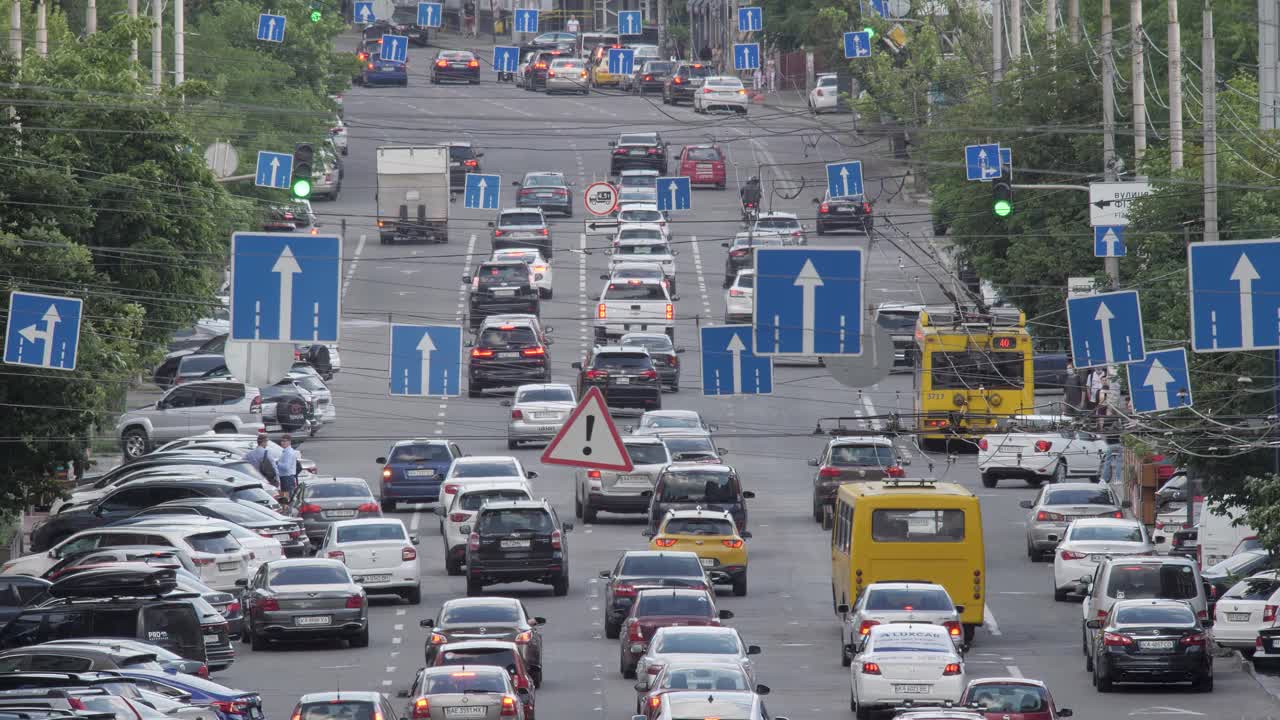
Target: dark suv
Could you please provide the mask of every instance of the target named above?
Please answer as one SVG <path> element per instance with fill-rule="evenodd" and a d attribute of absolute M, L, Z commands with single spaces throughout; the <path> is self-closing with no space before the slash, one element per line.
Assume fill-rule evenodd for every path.
<path fill-rule="evenodd" d="M 511 501 L 491 501 L 482 506 L 477 514 L 468 541 L 466 553 L 467 596 L 479 596 L 485 586 L 491 584 L 527 581 L 550 584 L 557 596 L 566 596 L 569 586 L 568 553 L 564 536 L 573 529 L 572 523 L 562 523 L 553 507 L 546 500 L 515 500 Z"/>
<path fill-rule="evenodd" d="M 487 261 L 479 264 L 473 276 L 463 276 L 463 282 L 471 285 L 468 300 L 468 321 L 472 331 L 477 330 L 487 316 L 503 314 L 538 314 L 540 310 L 540 295 L 533 282 L 529 265 L 519 259 Z"/>
<path fill-rule="evenodd" d="M 606 638 L 617 639 L 622 624 L 641 589 L 666 587 L 711 590 L 713 586 L 696 554 L 692 552 L 629 551 L 624 553 L 612 571 L 608 570 L 600 571 L 599 576 L 607 581 L 604 606 L 604 630 Z"/>
<path fill-rule="evenodd" d="M 682 100 L 686 100 L 692 103 L 693 96 L 702 85 L 706 77 L 719 75 L 715 67 L 709 64 L 700 62 L 679 62 L 665 80 L 663 87 L 663 104 L 675 104 Z"/>
<path fill-rule="evenodd" d="M 617 140 L 609 143 L 611 148 L 610 175 L 619 175 L 623 169 L 655 169 L 661 174 L 666 174 L 668 161 L 667 144 L 656 131 L 643 133 L 622 133 Z"/>
<path fill-rule="evenodd" d="M 649 531 L 656 532 L 662 520 L 670 510 L 691 510 L 696 508 L 728 512 L 733 518 L 742 537 L 749 538 L 751 534 L 746 530 L 747 520 L 746 500 L 754 498 L 754 492 L 742 490 L 739 476 L 733 467 L 721 464 L 683 463 L 676 462 L 666 467 L 656 481 L 649 512 Z"/>
<path fill-rule="evenodd" d="M 525 89 L 535 91 L 546 88 L 549 66 L 553 60 L 563 57 L 571 57 L 571 53 L 561 50 L 554 49 L 539 51 L 528 66 Z"/>
<path fill-rule="evenodd" d="M 838 229 L 850 229 L 870 236 L 874 224 L 871 204 L 864 195 L 833 196 L 828 193 L 821 200 L 815 199 L 814 202 L 818 207 L 816 230 L 819 236 Z"/>
<path fill-rule="evenodd" d="M 480 330 L 469 357 L 469 397 L 476 397 L 490 387 L 511 386 L 529 383 L 545 383 L 551 381 L 550 360 L 546 338 L 540 336 L 535 325 L 529 322 L 513 321 L 498 325 L 488 323 Z"/>
<path fill-rule="evenodd" d="M 647 350 L 642 347 L 605 346 L 593 348 L 587 361 L 573 363 L 573 368 L 578 369 L 577 397 L 581 398 L 590 387 L 597 387 L 603 395 L 609 407 L 637 407 L 647 410 L 661 409 L 661 385 L 656 367 Z"/>
<path fill-rule="evenodd" d="M 477 152 L 472 143 L 465 141 L 452 141 L 441 143 L 449 148 L 450 184 L 455 189 L 464 187 L 466 180 L 466 175 L 473 173 L 478 173 L 482 171 L 479 159 L 484 156 L 484 152 Z"/>

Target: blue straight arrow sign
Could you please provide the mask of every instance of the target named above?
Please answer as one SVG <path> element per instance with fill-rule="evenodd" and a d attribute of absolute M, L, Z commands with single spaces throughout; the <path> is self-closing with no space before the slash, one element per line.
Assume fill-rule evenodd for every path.
<path fill-rule="evenodd" d="M 608 52 L 608 67 L 610 75 L 630 75 L 634 70 L 634 49 L 630 48 L 610 48 Z"/>
<path fill-rule="evenodd" d="M 501 179 L 499 175 L 485 175 L 472 173 L 467 175 L 464 191 L 464 207 L 470 209 L 499 209 L 500 186 Z"/>
<path fill-rule="evenodd" d="M 459 395 L 462 369 L 462 328 L 458 326 L 434 326 L 391 324 L 390 329 L 389 394 L 393 396 L 429 396 L 442 397 Z"/>
<path fill-rule="evenodd" d="M 839 197 L 863 194 L 863 179 L 861 161 L 845 161 L 844 162 L 827 164 L 826 168 L 828 185 L 828 192 L 831 197 Z"/>
<path fill-rule="evenodd" d="M 417 24 L 420 26 L 432 28 L 439 28 L 442 24 L 442 3 L 436 2 L 422 2 L 418 3 Z"/>
<path fill-rule="evenodd" d="M 265 151 L 259 151 L 255 174 L 255 186 L 279 189 L 288 189 L 292 178 L 292 166 L 293 158 L 290 154 Z"/>
<path fill-rule="evenodd" d="M 380 56 L 383 61 L 399 63 L 405 63 L 407 59 L 408 37 L 402 35 L 384 34 L 382 37 Z"/>
<path fill-rule="evenodd" d="M 284 39 L 285 27 L 285 16 L 264 13 L 259 15 L 259 21 L 257 29 L 257 39 L 260 41 L 282 43 Z"/>
<path fill-rule="evenodd" d="M 740 43 L 734 45 L 734 66 L 736 70 L 753 70 L 760 68 L 759 53 L 759 43 Z"/>
<path fill-rule="evenodd" d="M 1137 291 L 1117 291 L 1067 298 L 1067 311 L 1073 359 L 1077 368 L 1124 364 L 1142 360 L 1145 356 L 1141 310 Z"/>
<path fill-rule="evenodd" d="M 691 178 L 682 176 L 678 177 L 661 177 L 656 179 L 657 201 L 657 207 L 659 211 L 682 210 L 689 210 L 691 206 Z"/>
<path fill-rule="evenodd" d="M 758 32 L 762 30 L 762 8 L 758 7 L 740 7 L 738 10 L 738 32 Z"/>
<path fill-rule="evenodd" d="M 1094 257 L 1125 257 L 1127 252 L 1124 240 L 1124 234 L 1125 226 L 1094 226 Z"/>
<path fill-rule="evenodd" d="M 1192 243 L 1188 249 L 1192 346 L 1197 353 L 1280 348 L 1280 239 Z"/>
<path fill-rule="evenodd" d="M 771 394 L 773 382 L 771 358 L 756 355 L 751 351 L 754 345 L 751 325 L 730 325 L 714 327 L 702 327 L 700 331 L 702 388 L 704 396 L 757 395 Z"/>
<path fill-rule="evenodd" d="M 357 22 L 364 24 L 372 24 L 377 18 L 373 8 L 374 4 L 372 0 L 356 0 L 353 5 L 353 19 Z"/>
<path fill-rule="evenodd" d="M 231 273 L 231 318 L 230 339 L 235 340 L 287 343 L 336 343 L 339 339 L 341 306 L 341 238 L 337 236 L 283 233 L 240 233 L 233 234 Z"/>
<path fill-rule="evenodd" d="M 619 35 L 639 35 L 643 33 L 641 11 L 618 11 L 618 21 Z"/>
<path fill-rule="evenodd" d="M 4 362 L 8 364 L 59 370 L 76 370 L 83 304 L 81 299 L 24 292 L 12 291 L 10 300 L 5 337 Z"/>
<path fill-rule="evenodd" d="M 514 12 L 514 26 L 516 31 L 524 33 L 537 33 L 539 24 L 539 11 L 535 9 L 516 9 Z"/>
<path fill-rule="evenodd" d="M 1142 361 L 1129 364 L 1127 368 L 1130 396 L 1134 410 L 1139 413 L 1159 412 L 1193 405 L 1187 355 L 1184 347 L 1165 350 L 1148 352 Z"/>
<path fill-rule="evenodd" d="M 515 72 L 519 64 L 519 48 L 514 46 L 495 46 L 494 53 L 493 65 L 495 72 L 499 72 L 510 73 Z"/>

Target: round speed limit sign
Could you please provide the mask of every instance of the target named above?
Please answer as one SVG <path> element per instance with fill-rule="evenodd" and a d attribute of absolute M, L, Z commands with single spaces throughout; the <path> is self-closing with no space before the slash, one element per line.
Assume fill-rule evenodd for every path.
<path fill-rule="evenodd" d="M 594 215 L 599 216 L 609 215 L 616 210 L 619 197 L 617 188 L 608 182 L 595 182 L 587 187 L 584 194 L 584 203 L 587 210 Z"/>

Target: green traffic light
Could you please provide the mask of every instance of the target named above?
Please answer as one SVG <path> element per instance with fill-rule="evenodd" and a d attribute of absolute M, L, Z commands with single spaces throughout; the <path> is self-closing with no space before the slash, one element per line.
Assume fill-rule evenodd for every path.
<path fill-rule="evenodd" d="M 301 199 L 307 198 L 311 194 L 312 186 L 310 179 L 299 178 L 294 180 L 291 187 L 291 191 L 294 196 Z"/>
<path fill-rule="evenodd" d="M 316 23 L 320 22 L 322 18 L 322 14 L 320 10 L 316 9 L 313 9 L 310 14 L 310 18 L 311 22 Z"/>
<path fill-rule="evenodd" d="M 868 38 L 874 38 L 875 34 L 874 28 L 868 26 L 863 28 L 863 32 L 867 33 Z"/>
<path fill-rule="evenodd" d="M 1013 207 L 1011 202 L 1007 200 L 997 200 L 993 206 L 993 211 L 996 216 L 1001 217 L 1006 217 L 1011 214 Z"/>

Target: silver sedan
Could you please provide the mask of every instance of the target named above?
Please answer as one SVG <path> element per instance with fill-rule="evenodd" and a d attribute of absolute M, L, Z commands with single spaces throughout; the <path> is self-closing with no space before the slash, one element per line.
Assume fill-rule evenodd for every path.
<path fill-rule="evenodd" d="M 523 441 L 550 441 L 559 431 L 576 405 L 576 400 L 573 388 L 565 384 L 529 384 L 517 387 L 512 400 L 503 400 L 502 405 L 511 408 L 508 424 L 507 449 L 514 449 Z"/>
<path fill-rule="evenodd" d="M 589 74 L 584 60 L 573 58 L 562 58 L 553 61 L 548 69 L 546 84 L 546 92 L 550 94 L 560 92 L 567 92 L 585 95 L 589 93 Z"/>
<path fill-rule="evenodd" d="M 1119 501 L 1108 485 L 1087 483 L 1061 483 L 1044 485 L 1035 499 L 1022 501 L 1021 506 L 1028 511 L 1026 522 L 1026 541 L 1028 557 L 1033 561 L 1042 561 L 1046 552 L 1051 554 L 1063 539 L 1065 530 L 1071 521 L 1078 518 L 1105 517 L 1124 518 L 1123 508 L 1129 505 L 1128 501 Z"/>
<path fill-rule="evenodd" d="M 747 672 L 750 684 L 755 684 L 755 671 L 749 656 L 761 653 L 761 647 L 743 643 L 736 629 L 727 627 L 676 626 L 657 628 L 647 650 L 637 663 L 637 679 L 651 679 L 666 665 L 675 660 L 700 660 L 704 662 L 735 662 Z"/>

